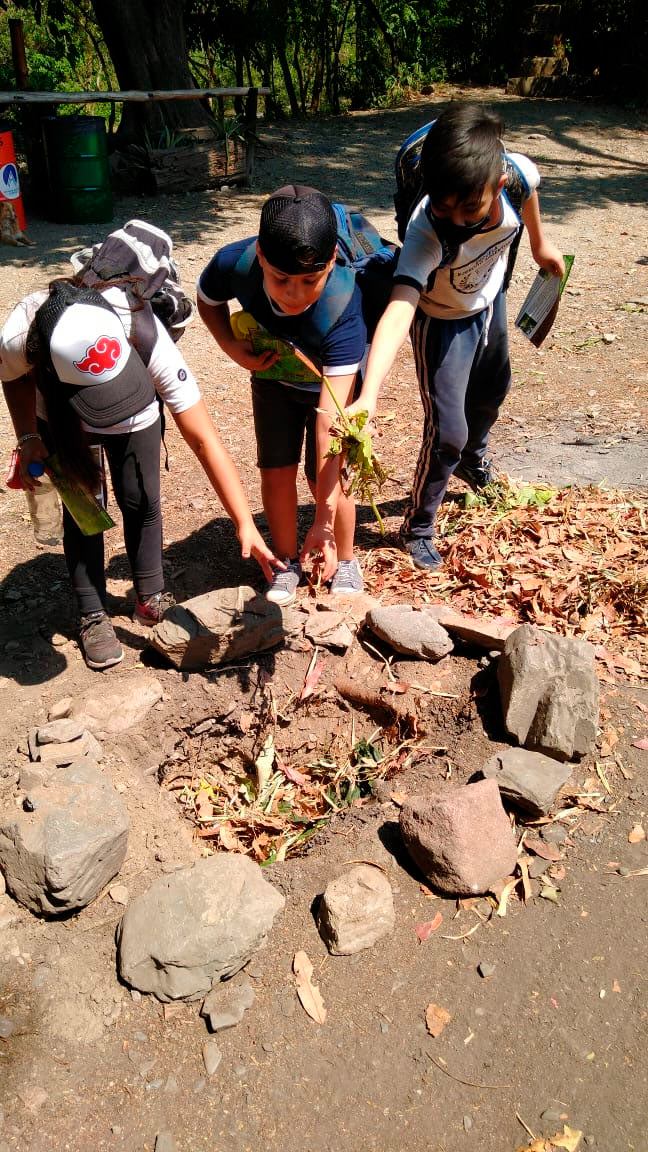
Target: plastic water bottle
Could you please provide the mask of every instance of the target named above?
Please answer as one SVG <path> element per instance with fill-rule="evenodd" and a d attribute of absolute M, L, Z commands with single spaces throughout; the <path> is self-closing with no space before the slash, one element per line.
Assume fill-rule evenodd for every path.
<path fill-rule="evenodd" d="M 33 461 L 29 466 L 28 470 L 31 476 L 39 481 L 33 491 L 25 490 L 26 497 L 35 537 L 40 544 L 51 546 L 60 544 L 63 537 L 63 524 L 62 505 L 56 490 L 41 461 Z"/>

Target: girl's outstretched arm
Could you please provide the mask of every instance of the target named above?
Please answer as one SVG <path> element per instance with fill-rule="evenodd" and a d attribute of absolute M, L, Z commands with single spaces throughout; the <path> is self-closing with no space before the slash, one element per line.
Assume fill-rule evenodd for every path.
<path fill-rule="evenodd" d="M 267 580 L 271 582 L 274 568 L 284 569 L 284 565 L 266 544 L 254 523 L 248 501 L 235 465 L 220 438 L 203 399 L 191 407 L 174 415 L 174 419 L 184 439 L 198 459 L 228 515 L 234 524 L 244 559 L 253 555 L 261 567 Z"/>

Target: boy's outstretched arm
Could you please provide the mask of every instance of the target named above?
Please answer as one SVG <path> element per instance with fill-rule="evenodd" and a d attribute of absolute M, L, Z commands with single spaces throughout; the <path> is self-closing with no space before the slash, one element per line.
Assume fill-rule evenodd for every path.
<path fill-rule="evenodd" d="M 208 329 L 216 341 L 228 357 L 250 372 L 258 372 L 271 366 L 277 360 L 277 353 L 270 351 L 265 351 L 260 354 L 255 354 L 249 340 L 239 340 L 235 337 L 231 327 L 229 309 L 227 303 L 215 304 L 210 304 L 198 297 L 197 305 L 199 314 Z"/>
<path fill-rule="evenodd" d="M 560 277 L 564 276 L 565 266 L 563 256 L 558 248 L 552 243 L 545 239 L 540 213 L 538 193 L 534 191 L 522 205 L 521 211 L 522 219 L 527 229 L 532 254 L 535 261 L 538 266 L 553 275 Z"/>
<path fill-rule="evenodd" d="M 380 387 L 391 369 L 397 354 L 408 334 L 419 301 L 420 293 L 416 288 L 405 285 L 397 285 L 393 291 L 388 305 L 377 327 L 372 341 L 360 395 L 347 409 L 348 415 L 367 410 L 370 421 L 375 414 Z"/>
<path fill-rule="evenodd" d="M 241 553 L 244 558 L 253 555 L 261 567 L 268 582 L 272 580 L 273 568 L 283 569 L 285 565 L 277 558 L 266 544 L 254 523 L 249 505 L 234 463 L 221 441 L 203 399 L 181 413 L 174 413 L 174 419 L 183 437 L 198 459 L 231 520 L 234 524 L 241 547 Z"/>
<path fill-rule="evenodd" d="M 336 514 L 341 492 L 340 473 L 340 456 L 326 458 L 330 443 L 330 429 L 338 415 L 334 402 L 324 383 L 320 395 L 316 426 L 317 466 L 315 519 L 306 537 L 299 559 L 304 563 L 312 556 L 321 557 L 319 572 L 321 579 L 326 581 L 332 578 L 337 568 L 337 550 L 334 529 Z M 343 409 L 352 395 L 355 381 L 355 374 L 327 378 L 339 404 Z"/>

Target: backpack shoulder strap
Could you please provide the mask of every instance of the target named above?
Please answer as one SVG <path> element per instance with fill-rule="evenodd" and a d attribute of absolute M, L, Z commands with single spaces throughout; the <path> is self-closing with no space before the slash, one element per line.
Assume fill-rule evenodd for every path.
<path fill-rule="evenodd" d="M 129 341 L 147 368 L 150 362 L 155 345 L 158 339 L 153 309 L 149 301 L 140 299 L 135 293 L 127 292 L 131 309 L 131 327 Z"/>
<path fill-rule="evenodd" d="M 232 274 L 232 293 L 240 302 L 244 310 L 248 310 L 258 286 L 258 279 L 256 273 L 261 277 L 261 273 L 256 254 L 256 240 L 252 240 L 248 246 L 244 249 L 234 267 Z"/>
<path fill-rule="evenodd" d="M 504 152 L 504 167 L 507 180 L 505 187 L 505 191 L 510 203 L 520 217 L 522 205 L 530 196 L 531 190 L 524 174 L 519 166 L 511 156 Z"/>

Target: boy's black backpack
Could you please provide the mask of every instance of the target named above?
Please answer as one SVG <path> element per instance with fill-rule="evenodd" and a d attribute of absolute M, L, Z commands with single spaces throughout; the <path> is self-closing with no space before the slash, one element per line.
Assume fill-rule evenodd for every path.
<path fill-rule="evenodd" d="M 434 121 L 430 121 L 411 133 L 399 148 L 395 162 L 396 189 L 394 199 L 398 236 L 403 241 L 408 222 L 414 210 L 425 194 L 422 185 L 421 153 L 425 139 Z M 511 157 L 505 152 L 503 156 L 507 181 L 504 192 L 520 221 L 516 236 L 508 251 L 508 262 L 503 287 L 505 291 L 509 286 L 524 225 L 521 218 L 521 206 L 531 193 L 524 175 Z M 452 254 L 442 242 L 444 249 L 442 265 L 452 258 Z"/>
<path fill-rule="evenodd" d="M 173 242 L 166 232 L 144 221 L 132 219 L 121 228 L 110 234 L 101 242 L 74 254 L 71 259 L 77 277 L 84 286 L 100 289 L 113 280 L 126 292 L 130 289 L 134 298 L 132 342 L 147 365 L 156 340 L 155 327 L 151 312 L 160 320 L 175 342 L 179 339 L 193 316 L 193 305 L 180 286 L 180 277 L 172 256 Z"/>

